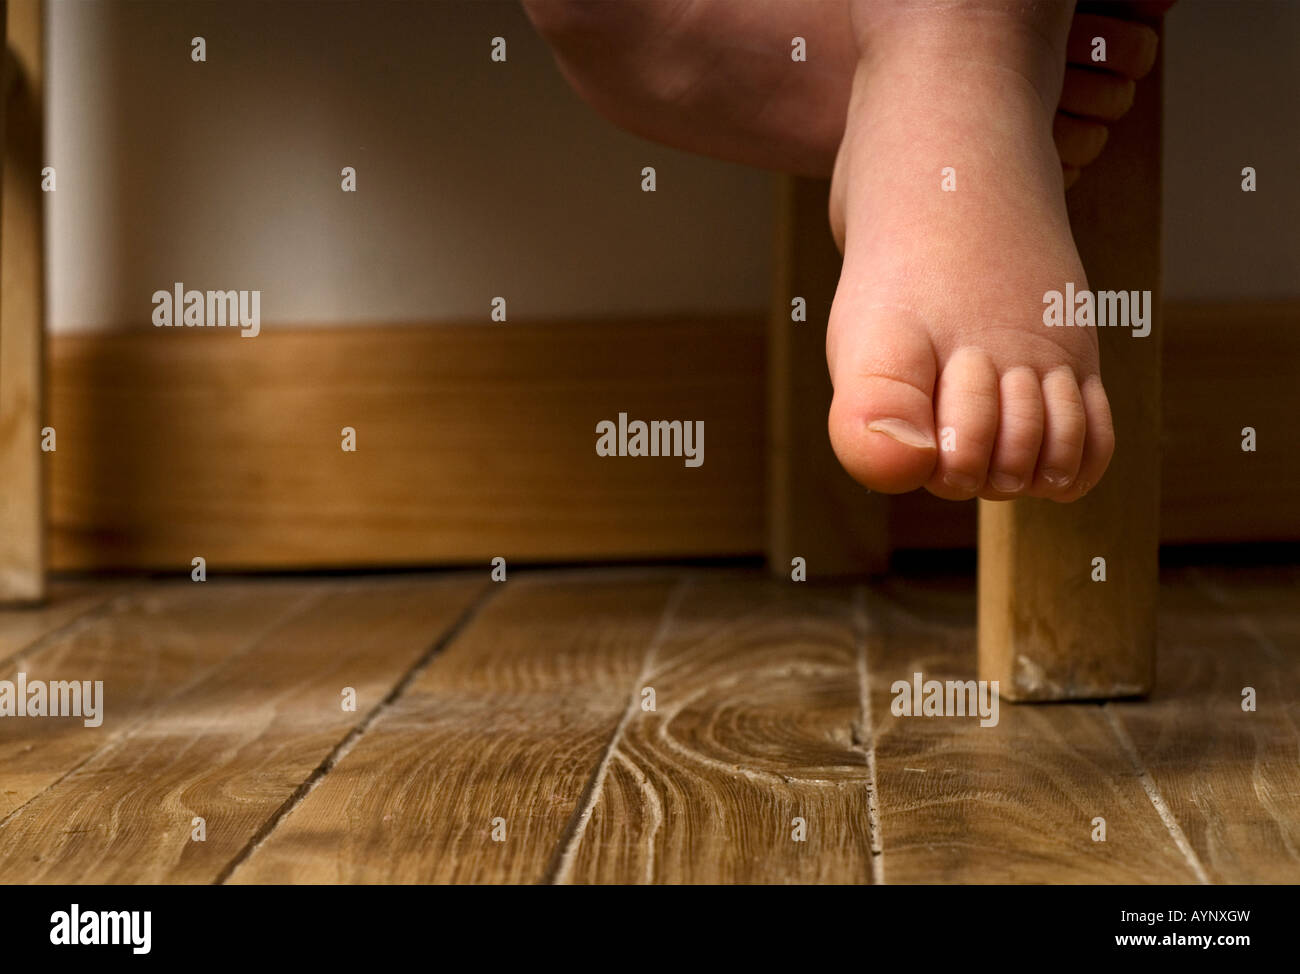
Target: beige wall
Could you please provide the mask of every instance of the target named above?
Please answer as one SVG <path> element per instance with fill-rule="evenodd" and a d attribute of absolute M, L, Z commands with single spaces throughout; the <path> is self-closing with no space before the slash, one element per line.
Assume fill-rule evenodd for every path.
<path fill-rule="evenodd" d="M 1300 298 L 1300 2 L 1289 0 L 1180 0 L 1169 15 L 1166 40 L 1165 215 L 1166 292 L 1169 297 L 1188 299 Z M 1240 172 L 1245 165 L 1256 168 L 1259 184 L 1256 193 L 1242 193 Z"/>
<path fill-rule="evenodd" d="M 51 320 L 56 331 L 149 326 L 151 293 L 178 280 L 197 288 L 263 289 L 262 316 L 268 324 L 480 318 L 486 321 L 492 296 L 506 296 L 512 318 L 763 307 L 767 298 L 772 179 L 768 174 L 674 152 L 622 133 L 600 119 L 570 92 L 552 65 L 549 53 L 515 3 L 285 3 L 54 2 L 52 14 L 52 118 L 48 160 L 58 168 L 58 188 L 51 201 Z M 358 171 L 358 193 L 341 193 L 339 170 L 349 164 Z M 489 61 L 490 38 L 507 37 L 508 62 Z M 207 64 L 190 62 L 190 38 L 207 39 Z M 641 168 L 657 167 L 658 192 L 640 192 Z"/>
<path fill-rule="evenodd" d="M 50 199 L 50 317 L 56 332 L 148 326 L 151 293 L 178 280 L 197 288 L 263 289 L 263 319 L 270 324 L 484 318 L 493 295 L 507 296 L 512 318 L 762 308 L 769 299 L 771 176 L 658 147 L 613 129 L 568 91 L 516 4 L 508 2 L 367 3 L 52 2 L 49 163 L 58 167 L 58 190 Z M 1168 294 L 1174 298 L 1296 297 L 1300 204 L 1295 97 L 1300 88 L 1300 2 L 1182 0 L 1169 24 L 1166 229 Z M 509 62 L 490 63 L 487 45 L 494 34 L 508 39 Z M 1257 166 L 1261 192 L 1239 192 L 1241 166 Z M 649 164 L 658 169 L 658 193 L 640 192 L 640 169 Z M 208 63 L 191 63 L 189 41 L 196 34 L 207 39 Z M 340 192 L 339 169 L 357 167 L 359 193 Z"/>

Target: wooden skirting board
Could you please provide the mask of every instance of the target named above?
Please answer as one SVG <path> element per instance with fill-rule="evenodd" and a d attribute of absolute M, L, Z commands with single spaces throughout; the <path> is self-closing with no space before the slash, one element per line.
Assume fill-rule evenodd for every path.
<path fill-rule="evenodd" d="M 242 338 L 235 329 L 156 329 L 109 337 L 79 336 L 52 341 L 51 407 L 58 440 L 51 462 L 53 568 L 179 567 L 202 555 L 210 568 L 373 566 L 448 562 L 604 560 L 758 551 L 762 537 L 763 348 L 760 321 L 713 319 L 263 330 L 257 338 Z M 704 421 L 703 464 L 689 468 L 686 457 L 604 457 L 596 455 L 597 424 L 633 420 Z M 343 450 L 343 428 L 356 430 L 355 453 Z"/>
<path fill-rule="evenodd" d="M 184 570 L 200 555 L 212 569 L 275 569 L 516 561 L 559 561 L 756 555 L 765 551 L 765 321 L 758 316 L 630 320 L 287 329 L 269 326 L 247 340 L 233 330 L 153 330 L 52 337 L 49 358 L 49 422 L 57 431 L 57 451 L 48 454 L 51 565 L 56 571 L 116 567 Z M 1295 363 L 1300 361 L 1300 304 L 1165 306 L 1162 540 L 1169 543 L 1300 539 L 1300 439 L 1295 428 Z M 691 469 L 678 457 L 603 457 L 596 455 L 596 424 L 624 412 L 630 420 L 703 420 L 704 464 Z M 890 500 L 889 535 L 892 548 L 971 546 L 975 539 L 975 504 L 949 504 L 919 493 Z M 1243 453 L 1241 429 L 1256 428 L 1258 450 Z M 342 451 L 342 428 L 356 429 L 357 452 Z"/>

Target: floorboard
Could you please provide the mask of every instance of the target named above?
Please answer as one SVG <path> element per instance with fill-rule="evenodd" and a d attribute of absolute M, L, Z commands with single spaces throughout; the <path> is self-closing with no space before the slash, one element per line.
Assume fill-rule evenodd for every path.
<path fill-rule="evenodd" d="M 1181 572 L 1163 590 L 1156 693 L 1147 701 L 1108 705 L 1133 742 L 1136 754 L 1184 834 L 1208 881 L 1219 883 L 1300 883 L 1300 647 L 1299 587 L 1294 574 L 1269 571 L 1240 574 Z M 1243 692 L 1248 686 L 1256 692 L 1256 710 L 1243 710 Z"/>
<path fill-rule="evenodd" d="M 376 709 L 471 604 L 488 582 L 455 577 L 444 581 L 414 580 L 316 583 L 309 587 L 306 606 L 294 587 L 252 582 L 245 588 L 253 594 L 284 589 L 278 600 L 267 599 L 272 626 L 259 619 L 250 640 L 224 638 L 225 658 L 190 680 L 186 686 L 31 800 L 0 829 L 0 874 L 13 882 L 209 882 L 219 877 L 360 722 Z M 105 687 L 126 686 L 146 665 L 166 671 L 170 662 L 162 653 L 143 653 L 123 619 L 117 622 L 104 653 L 116 656 Z M 194 595 L 227 633 L 241 614 L 228 596 L 218 600 L 209 588 Z M 356 709 L 344 709 L 343 688 L 355 689 Z M 195 818 L 204 819 L 204 838 L 196 840 Z M 123 706 L 110 695 L 105 709 Z"/>
<path fill-rule="evenodd" d="M 503 585 L 470 573 L 190 581 L 58 581 L 46 607 L 0 610 L 0 680 L 104 680 L 105 719 L 95 728 L 74 717 L 0 719 L 0 874 L 6 882 L 291 883 L 1193 883 L 1300 882 L 1300 570 L 1291 565 L 1174 568 L 1163 576 L 1158 685 L 1149 701 L 998 706 L 998 721 L 896 715 L 894 681 L 975 679 L 974 583 L 968 576 L 896 575 L 869 586 L 798 584 L 728 567 L 515 570 Z M 342 708 L 343 687 L 356 690 L 356 710 Z M 1256 692 L 1256 710 L 1241 709 L 1244 687 Z"/>
<path fill-rule="evenodd" d="M 28 802 L 144 721 L 168 699 L 244 649 L 300 604 L 311 589 L 300 583 L 179 583 L 155 583 L 118 593 L 101 606 L 87 596 L 85 616 L 72 614 L 72 604 L 66 605 L 65 624 L 9 658 L 0 669 L 0 679 L 16 682 L 18 672 L 33 680 L 103 681 L 103 714 L 101 726 L 89 727 L 79 718 L 10 717 L 0 721 L 0 846 L 6 838 L 11 821 Z M 39 615 L 61 611 L 58 599 Z"/>
<path fill-rule="evenodd" d="M 892 711 L 894 681 L 913 682 L 915 673 L 939 681 L 976 679 L 973 590 L 965 579 L 958 586 L 891 582 L 866 600 L 873 627 L 868 643 L 881 821 L 884 881 L 890 883 L 1183 883 L 1196 879 L 1158 816 L 1099 705 L 1092 704 L 999 705 L 996 725 L 983 726 L 979 717 L 896 716 Z M 1096 818 L 1105 819 L 1105 841 L 1094 840 Z"/>
<path fill-rule="evenodd" d="M 856 640 L 847 593 L 784 582 L 722 576 L 699 580 L 690 586 L 648 668 L 644 684 L 655 692 L 655 711 L 632 707 L 588 821 L 571 857 L 555 878 L 562 882 L 673 883 L 870 882 L 872 873 L 870 764 L 853 732 L 861 717 Z"/>
<path fill-rule="evenodd" d="M 549 578 L 517 577 L 500 585 L 483 611 L 233 875 L 232 882 L 460 882 L 543 882 L 625 709 L 678 579 L 668 574 L 563 574 Z"/>
<path fill-rule="evenodd" d="M 0 606 L 0 666 L 6 666 L 23 653 L 30 654 L 40 641 L 52 638 L 72 627 L 84 626 L 94 619 L 97 613 L 107 607 L 114 597 L 127 589 L 127 583 L 56 582 L 51 587 L 44 602 L 34 607 L 18 607 Z"/>

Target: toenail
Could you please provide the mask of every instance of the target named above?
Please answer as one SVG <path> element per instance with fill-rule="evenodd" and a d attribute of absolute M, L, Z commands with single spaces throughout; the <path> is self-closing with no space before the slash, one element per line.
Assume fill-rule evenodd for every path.
<path fill-rule="evenodd" d="M 1082 496 L 1088 492 L 1091 486 L 1091 484 L 1086 481 L 1079 481 L 1076 485 L 1080 496 Z"/>
<path fill-rule="evenodd" d="M 900 419 L 892 418 L 882 418 L 873 421 L 866 427 L 869 431 L 883 434 L 905 445 L 922 449 L 933 449 L 935 445 L 933 436 Z"/>
<path fill-rule="evenodd" d="M 1023 480 L 1017 477 L 1011 475 L 998 473 L 991 476 L 989 480 L 991 486 L 997 491 L 1001 493 L 1014 493 L 1022 489 L 1023 485 Z"/>
<path fill-rule="evenodd" d="M 967 492 L 973 492 L 979 487 L 979 482 L 975 477 L 957 472 L 949 472 L 944 475 L 943 480 L 946 485 L 956 490 Z"/>
<path fill-rule="evenodd" d="M 1045 482 L 1052 487 L 1058 489 L 1068 486 L 1071 479 L 1069 475 L 1056 471 L 1046 470 L 1042 475 Z"/>

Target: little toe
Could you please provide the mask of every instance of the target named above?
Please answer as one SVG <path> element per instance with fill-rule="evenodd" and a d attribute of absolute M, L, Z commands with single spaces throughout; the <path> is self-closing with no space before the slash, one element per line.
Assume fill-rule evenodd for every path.
<path fill-rule="evenodd" d="M 997 434 L 999 411 L 998 377 L 996 369 L 987 353 L 977 347 L 965 347 L 956 350 L 945 363 L 937 381 L 934 406 L 940 449 L 932 477 L 926 487 L 932 493 L 945 499 L 964 500 L 975 496 L 984 483 Z"/>
<path fill-rule="evenodd" d="M 1008 499 L 1021 495 L 1032 483 L 1044 432 L 1044 406 L 1041 380 L 1033 369 L 1021 366 L 1007 370 L 999 380 L 999 422 L 986 485 L 980 496 L 989 499 Z"/>
<path fill-rule="evenodd" d="M 1079 382 L 1086 418 L 1086 428 L 1079 470 L 1073 485 L 1062 500 L 1075 500 L 1083 496 L 1096 485 L 1105 472 L 1114 450 L 1115 438 L 1109 403 L 1099 375 L 1093 374 Z"/>

